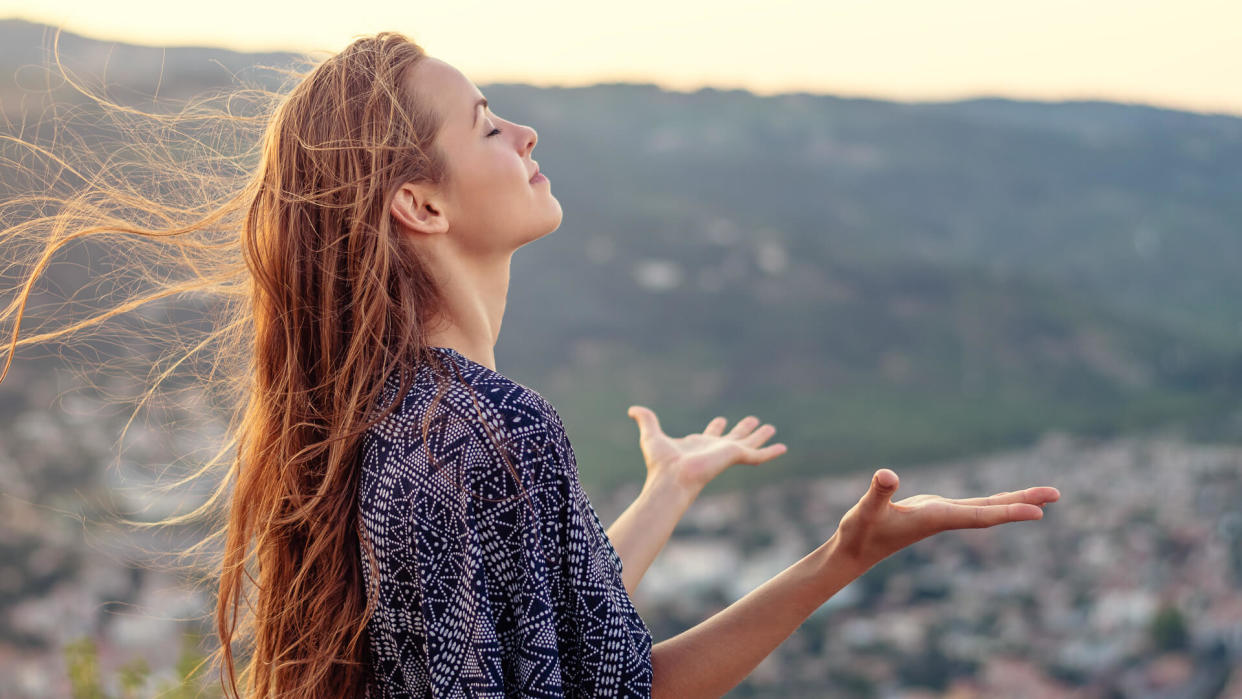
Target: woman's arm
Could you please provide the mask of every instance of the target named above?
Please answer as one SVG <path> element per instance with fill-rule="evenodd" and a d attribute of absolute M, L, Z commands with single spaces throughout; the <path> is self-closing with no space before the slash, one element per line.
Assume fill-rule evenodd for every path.
<path fill-rule="evenodd" d="M 677 524 L 697 495 L 675 484 L 648 480 L 638 496 L 607 531 L 608 537 L 622 560 L 623 582 L 628 593 L 633 594 L 639 582 L 659 552 L 667 542 Z"/>
<path fill-rule="evenodd" d="M 864 571 L 846 565 L 838 551 L 835 536 L 809 554 L 725 609 L 685 632 L 656 644 L 652 647 L 653 697 L 693 698 L 721 696 L 741 682 L 766 657 L 785 640 L 820 606 Z"/>
<path fill-rule="evenodd" d="M 893 504 L 890 500 L 897 487 L 897 475 L 887 468 L 875 473 L 868 492 L 843 518 L 836 532 L 820 547 L 722 611 L 685 632 L 652 646 L 653 697 L 718 697 L 737 685 L 820 605 L 883 558 L 927 536 L 950 529 L 990 527 L 1001 523 L 1042 518 L 1042 505 L 1060 498 L 1055 488 L 1039 487 L 982 498 L 952 500 L 933 495 L 918 495 Z"/>
<path fill-rule="evenodd" d="M 637 421 L 640 432 L 640 443 L 647 469 L 647 476 L 641 493 L 606 532 L 622 561 L 623 581 L 628 593 L 633 593 L 642 577 L 667 542 L 678 522 L 706 484 L 730 466 L 738 463 L 759 464 L 783 454 L 787 448 L 782 444 L 762 445 L 776 432 L 772 425 L 759 426 L 758 418 L 748 416 L 739 421 L 728 434 L 723 433 L 727 421 L 722 417 L 714 418 L 702 432 L 673 439 L 664 433 L 654 412 L 642 406 L 632 406 L 628 414 Z"/>

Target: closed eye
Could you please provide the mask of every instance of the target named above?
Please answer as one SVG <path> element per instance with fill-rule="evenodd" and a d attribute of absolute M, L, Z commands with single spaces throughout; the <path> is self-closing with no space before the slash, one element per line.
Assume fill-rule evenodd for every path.
<path fill-rule="evenodd" d="M 502 130 L 499 128 L 494 128 L 492 131 L 487 134 L 488 137 L 502 133 Z"/>

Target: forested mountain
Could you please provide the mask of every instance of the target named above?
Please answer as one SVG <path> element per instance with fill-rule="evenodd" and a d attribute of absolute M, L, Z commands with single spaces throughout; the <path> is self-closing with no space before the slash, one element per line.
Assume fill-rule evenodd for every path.
<path fill-rule="evenodd" d="M 498 369 L 544 393 L 560 411 L 574 441 L 584 480 L 598 487 L 637 480 L 643 470 L 626 407 L 638 401 L 657 410 L 670 434 L 700 429 L 715 415 L 756 415 L 775 423 L 790 452 L 769 469 L 727 472 L 720 488 L 760 479 L 914 462 L 1029 442 L 1051 428 L 1100 436 L 1175 425 L 1205 439 L 1242 437 L 1242 384 L 1242 230 L 1242 119 L 1112 103 L 1048 103 L 987 99 L 940 103 L 906 103 L 805 94 L 759 97 L 744 91 L 671 92 L 653 85 L 611 84 L 569 89 L 480 83 L 495 113 L 538 129 L 537 159 L 565 213 L 560 230 L 516 253 Z M 64 63 L 79 74 L 104 76 L 117 100 L 138 102 L 158 91 L 157 110 L 208 89 L 229 89 L 245 79 L 276 86 L 284 76 L 248 67 L 292 65 L 291 54 L 251 55 L 213 49 L 127 47 L 65 35 L 60 46 Z M 50 33 L 39 25 L 0 21 L 0 105 L 12 131 L 41 135 L 47 102 L 38 96 Z M 23 400 L 21 380 L 0 387 L 6 402 Z M 29 185 L 7 171 L 8 190 Z"/>

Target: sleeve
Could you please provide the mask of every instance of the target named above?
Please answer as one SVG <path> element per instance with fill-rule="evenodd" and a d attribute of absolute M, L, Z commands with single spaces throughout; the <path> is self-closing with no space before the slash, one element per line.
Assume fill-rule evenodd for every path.
<path fill-rule="evenodd" d="M 562 672 L 571 691 L 566 695 L 588 697 L 651 697 L 651 634 L 633 606 L 622 579 L 622 563 L 581 485 L 574 453 L 554 412 L 547 435 L 556 483 L 558 517 L 554 540 L 561 557 L 558 571 L 564 592 L 560 607 L 561 625 L 558 637 L 562 654 Z"/>
<path fill-rule="evenodd" d="M 650 634 L 634 609 L 621 579 L 620 561 L 581 486 L 573 453 L 558 424 L 542 422 L 489 433 L 476 421 L 467 429 L 438 431 L 429 451 L 437 455 L 425 482 L 409 486 L 410 545 L 393 552 L 416 581 L 418 590 L 403 613 L 413 616 L 397 623 L 421 630 L 425 643 L 405 644 L 405 686 L 413 691 L 427 684 L 436 697 L 587 697 L 650 696 Z"/>

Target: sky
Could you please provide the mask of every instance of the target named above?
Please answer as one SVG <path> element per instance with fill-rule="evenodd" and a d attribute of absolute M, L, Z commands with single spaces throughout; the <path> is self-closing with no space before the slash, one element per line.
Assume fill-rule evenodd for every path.
<path fill-rule="evenodd" d="M 760 94 L 797 91 L 909 101 L 940 101 L 987 95 L 1039 100 L 1092 99 L 1148 104 L 1200 112 L 1242 114 L 1242 0 L 833 0 L 635 0 L 605 4 L 581 0 L 348 2 L 239 0 L 181 3 L 164 0 L 0 0 L 0 17 L 18 17 L 51 24 L 92 37 L 161 46 L 208 45 L 247 50 L 339 51 L 355 37 L 388 29 L 402 32 L 482 86 L 492 81 L 571 86 L 603 82 L 650 82 L 669 89 L 742 88 Z"/>

